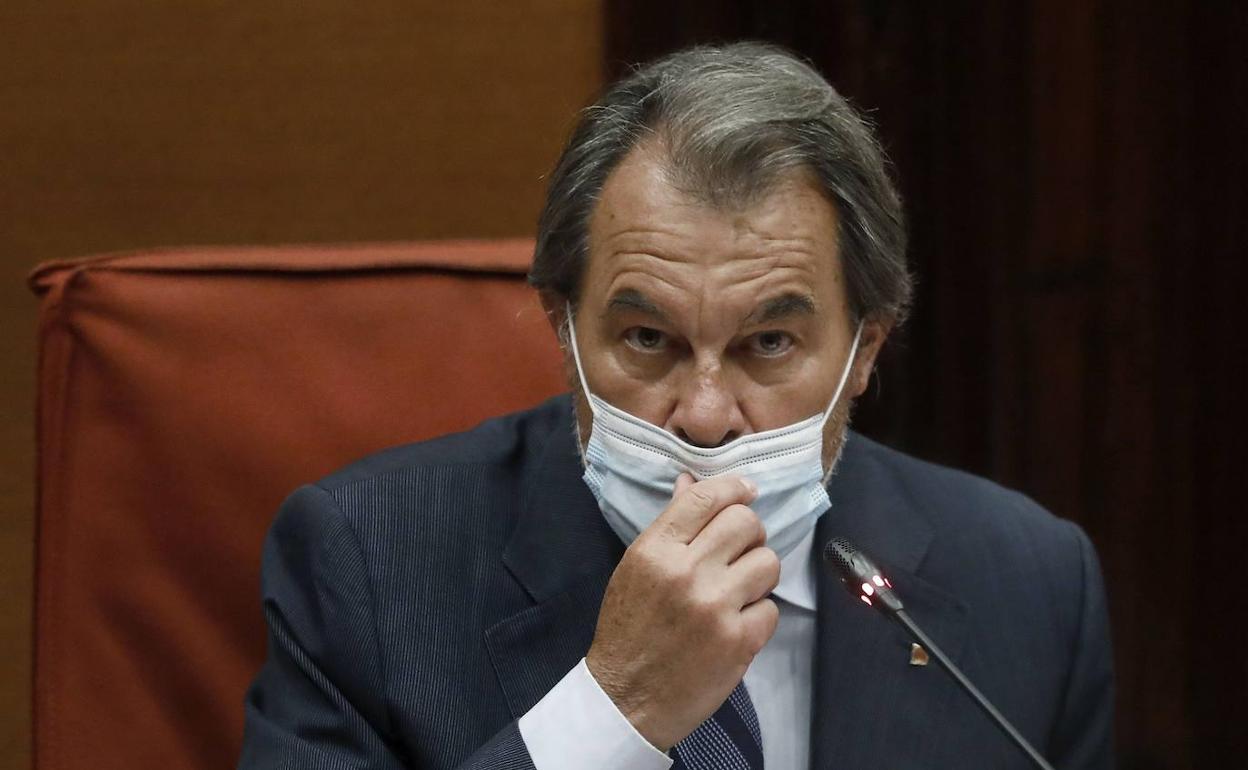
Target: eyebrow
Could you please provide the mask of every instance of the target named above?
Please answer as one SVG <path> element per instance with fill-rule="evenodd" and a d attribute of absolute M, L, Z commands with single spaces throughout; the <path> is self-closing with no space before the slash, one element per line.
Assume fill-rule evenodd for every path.
<path fill-rule="evenodd" d="M 792 293 L 787 293 L 761 303 L 746 319 L 746 323 L 761 324 L 795 316 L 810 316 L 816 314 L 816 306 L 814 301 L 809 295 Z"/>
<path fill-rule="evenodd" d="M 665 322 L 669 320 L 666 314 L 652 301 L 638 290 L 627 288 L 621 290 L 612 296 L 607 304 L 607 312 L 631 311 L 641 313 Z"/>

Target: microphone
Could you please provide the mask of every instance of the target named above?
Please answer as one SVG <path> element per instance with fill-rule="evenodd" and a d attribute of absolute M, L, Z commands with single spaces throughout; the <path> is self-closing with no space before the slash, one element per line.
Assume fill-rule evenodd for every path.
<path fill-rule="evenodd" d="M 1042 770 L 1054 769 L 965 676 L 940 648 L 917 626 L 904 610 L 904 605 L 895 592 L 891 583 L 871 560 L 844 538 L 838 537 L 828 543 L 823 550 L 823 561 L 835 568 L 841 581 L 849 591 L 865 603 L 898 622 L 912 639 L 922 646 L 971 698 L 1030 759 L 1034 765 Z"/>

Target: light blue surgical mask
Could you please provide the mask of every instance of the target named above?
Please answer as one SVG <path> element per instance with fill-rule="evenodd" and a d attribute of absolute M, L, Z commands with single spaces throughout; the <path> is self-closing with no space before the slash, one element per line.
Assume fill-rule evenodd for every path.
<path fill-rule="evenodd" d="M 823 429 L 842 393 L 854 361 L 862 329 L 860 322 L 832 400 L 823 412 L 785 427 L 744 435 L 722 446 L 707 448 L 690 445 L 669 432 L 617 408 L 591 393 L 585 377 L 570 307 L 568 317 L 571 344 L 581 385 L 593 414 L 592 431 L 584 453 L 584 479 L 594 495 L 608 524 L 627 546 L 662 513 L 671 500 L 678 476 L 685 471 L 699 481 L 725 474 L 736 474 L 754 482 L 760 493 L 750 505 L 765 527 L 768 545 L 783 559 L 814 527 L 819 517 L 831 507 L 824 484 L 823 451 Z"/>

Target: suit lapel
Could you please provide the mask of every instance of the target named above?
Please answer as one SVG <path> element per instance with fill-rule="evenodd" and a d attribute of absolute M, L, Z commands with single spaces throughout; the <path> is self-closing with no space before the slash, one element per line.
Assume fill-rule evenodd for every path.
<path fill-rule="evenodd" d="M 597 503 L 581 478 L 581 464 L 574 440 L 571 403 L 567 401 L 567 420 L 561 421 L 550 433 L 527 477 L 517 527 L 503 554 L 504 563 L 535 603 L 487 629 L 486 644 L 513 717 L 522 716 L 588 652 L 606 585 L 625 548 L 599 513 Z"/>
<path fill-rule="evenodd" d="M 938 736 L 930 727 L 944 711 L 954 687 L 934 663 L 922 668 L 909 665 L 910 641 L 898 625 L 865 605 L 844 589 L 835 575 L 821 564 L 817 570 L 817 628 L 811 756 L 813 768 L 902 767 L 923 766 Z M 839 534 L 872 557 L 894 584 L 908 611 L 955 660 L 961 650 L 965 623 L 965 607 L 920 576 L 920 567 L 934 536 L 931 524 L 906 492 L 904 482 L 875 459 L 874 444 L 853 434 L 828 490 L 834 505 L 816 527 L 816 548 Z"/>

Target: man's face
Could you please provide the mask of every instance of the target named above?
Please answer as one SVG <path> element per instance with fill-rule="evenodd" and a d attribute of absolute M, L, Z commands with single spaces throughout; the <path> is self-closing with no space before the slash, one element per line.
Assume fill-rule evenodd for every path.
<path fill-rule="evenodd" d="M 585 376 L 594 395 L 695 445 L 711 448 L 746 434 L 784 426 L 822 412 L 830 402 L 848 356 L 854 334 L 838 252 L 836 210 L 801 173 L 785 179 L 761 199 L 740 210 L 721 210 L 702 204 L 668 184 L 659 148 L 644 143 L 628 155 L 609 176 L 590 221 L 588 262 L 574 319 Z M 865 328 L 854 368 L 825 434 L 825 468 L 829 467 L 848 422 L 848 403 L 865 389 L 873 361 L 887 331 L 876 325 Z M 575 390 L 582 445 L 587 441 L 593 419 L 576 377 L 570 350 L 564 358 Z M 547 297 L 548 309 L 556 321 L 562 320 L 563 307 Z"/>

